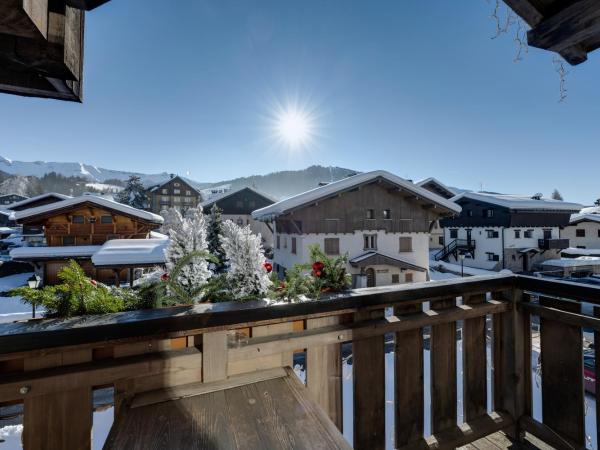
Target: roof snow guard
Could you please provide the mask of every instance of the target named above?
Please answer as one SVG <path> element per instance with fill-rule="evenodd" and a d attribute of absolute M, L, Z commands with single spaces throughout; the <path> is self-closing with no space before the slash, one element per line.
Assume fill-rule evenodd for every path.
<path fill-rule="evenodd" d="M 70 198 L 50 204 L 15 212 L 14 217 L 17 221 L 66 209 L 82 204 L 90 203 L 107 209 L 117 211 L 125 215 L 132 216 L 152 223 L 163 224 L 163 218 L 159 215 L 146 211 L 142 210 L 101 197 L 95 196 L 87 195 L 78 197 Z"/>
<path fill-rule="evenodd" d="M 455 203 L 464 198 L 496 205 L 502 207 L 508 208 L 512 211 L 529 211 L 562 212 L 562 213 L 569 212 L 573 213 L 581 211 L 582 205 L 574 203 L 567 202 L 546 198 L 535 199 L 529 196 L 524 196 L 505 194 L 496 194 L 477 192 L 466 192 L 449 199 Z"/>
<path fill-rule="evenodd" d="M 453 214 L 457 214 L 461 212 L 461 207 L 455 203 L 414 184 L 409 181 L 383 170 L 379 170 L 360 174 L 345 178 L 280 201 L 269 206 L 252 212 L 252 217 L 257 220 L 268 221 L 302 207 L 321 200 L 338 195 L 343 192 L 349 191 L 359 186 L 364 185 L 380 180 L 384 180 L 404 190 L 408 191 L 421 198 L 429 201 Z"/>

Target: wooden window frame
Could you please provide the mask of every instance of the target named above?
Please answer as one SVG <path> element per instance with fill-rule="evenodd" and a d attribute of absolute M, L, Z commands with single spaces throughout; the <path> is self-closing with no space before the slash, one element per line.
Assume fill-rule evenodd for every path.
<path fill-rule="evenodd" d="M 406 272 L 405 275 L 405 283 L 410 283 L 414 282 L 414 274 L 411 272 Z"/>
<path fill-rule="evenodd" d="M 399 239 L 399 253 L 410 253 L 414 251 L 413 248 L 413 241 L 412 236 L 400 236 Z M 409 244 L 408 246 L 403 247 L 403 242 L 404 242 L 406 246 L 406 242 L 410 243 Z"/>
<path fill-rule="evenodd" d="M 394 284 L 399 284 L 400 282 L 400 275 L 398 274 L 392 274 L 391 279 L 391 283 Z"/>
<path fill-rule="evenodd" d="M 458 229 L 450 229 L 449 231 L 450 239 L 458 239 Z"/>
<path fill-rule="evenodd" d="M 514 230 L 514 238 L 516 239 L 520 239 L 521 237 L 521 231 L 520 229 L 518 230 Z"/>
<path fill-rule="evenodd" d="M 80 225 L 81 224 L 85 224 L 85 216 L 83 215 L 78 215 L 80 214 L 71 216 L 71 223 Z M 75 221 L 75 218 L 81 218 L 81 221 Z"/>
<path fill-rule="evenodd" d="M 371 208 L 367 208 L 369 209 L 366 209 L 366 214 L 365 218 L 368 220 L 374 220 L 375 218 L 375 210 Z"/>
<path fill-rule="evenodd" d="M 291 253 L 293 254 L 297 254 L 297 239 L 296 237 L 292 237 L 291 240 Z"/>
<path fill-rule="evenodd" d="M 324 238 L 324 250 L 326 255 L 335 256 L 339 255 L 340 253 L 340 239 L 338 238 Z"/>
<path fill-rule="evenodd" d="M 113 218 L 111 215 L 102 215 L 100 218 L 100 223 L 103 224 L 112 224 L 114 223 Z M 109 222 L 105 221 L 105 218 L 109 218 L 110 220 Z"/>
<path fill-rule="evenodd" d="M 391 213 L 391 209 L 383 209 L 382 214 L 383 219 L 386 220 L 392 220 Z"/>
<path fill-rule="evenodd" d="M 579 238 L 583 238 L 586 237 L 586 230 L 583 228 L 577 228 L 575 231 L 575 236 Z"/>
<path fill-rule="evenodd" d="M 363 234 L 363 250 L 377 250 L 377 234 Z"/>
<path fill-rule="evenodd" d="M 62 236 L 62 246 L 75 246 L 76 244 L 76 237 L 74 236 Z M 65 240 L 69 240 L 70 242 L 72 239 L 72 243 L 66 243 Z"/>

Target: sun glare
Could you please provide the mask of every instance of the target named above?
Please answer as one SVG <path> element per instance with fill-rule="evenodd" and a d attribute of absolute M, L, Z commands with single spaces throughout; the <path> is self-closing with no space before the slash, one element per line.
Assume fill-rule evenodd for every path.
<path fill-rule="evenodd" d="M 277 113 L 274 119 L 275 132 L 277 140 L 282 144 L 291 149 L 307 148 L 315 134 L 315 127 L 313 119 L 310 114 L 299 108 L 291 107 L 286 108 L 281 108 Z"/>

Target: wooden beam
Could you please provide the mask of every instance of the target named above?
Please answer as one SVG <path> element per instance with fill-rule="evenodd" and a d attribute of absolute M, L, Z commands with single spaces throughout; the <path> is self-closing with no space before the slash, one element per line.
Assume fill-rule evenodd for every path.
<path fill-rule="evenodd" d="M 579 45 L 584 41 L 600 34 L 600 5 L 597 0 L 582 0 L 573 3 L 556 14 L 544 20 L 533 28 L 527 32 L 529 46 L 535 47 L 553 51 L 560 52 Z M 570 53 L 566 53 L 567 57 L 573 54 L 574 50 Z M 579 58 L 577 63 L 582 62 Z M 579 48 L 580 51 L 585 49 Z"/>
<path fill-rule="evenodd" d="M 540 23 L 543 19 L 543 15 L 537 10 L 530 0 L 504 0 L 504 4 L 505 3 L 530 26 L 534 27 Z"/>
<path fill-rule="evenodd" d="M 65 0 L 66 4 L 74 8 L 90 11 L 106 3 L 111 0 Z"/>
<path fill-rule="evenodd" d="M 48 31 L 48 0 L 3 0 L 0 3 L 0 33 L 38 40 L 46 40 Z"/>

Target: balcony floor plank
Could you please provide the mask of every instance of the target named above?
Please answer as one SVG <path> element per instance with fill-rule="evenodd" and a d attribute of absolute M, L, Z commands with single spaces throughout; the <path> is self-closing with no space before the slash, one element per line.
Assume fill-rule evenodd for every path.
<path fill-rule="evenodd" d="M 503 432 L 498 432 L 485 437 L 465 446 L 459 448 L 459 450 L 540 450 L 548 450 L 554 448 L 544 443 L 532 435 L 527 432 L 524 442 L 519 442 L 512 439 Z"/>

